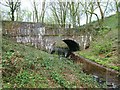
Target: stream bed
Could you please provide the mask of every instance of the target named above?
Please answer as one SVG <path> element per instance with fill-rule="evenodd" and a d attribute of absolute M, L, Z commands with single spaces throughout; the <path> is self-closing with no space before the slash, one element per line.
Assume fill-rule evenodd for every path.
<path fill-rule="evenodd" d="M 93 77 L 98 83 L 102 85 L 102 84 L 106 83 L 109 89 L 110 88 L 117 88 L 119 90 L 120 88 L 120 72 L 107 68 L 92 61 L 81 56 L 75 55 L 73 52 L 70 56 L 71 59 L 76 63 L 82 63 L 83 65 L 83 69 L 82 67 L 84 73 L 85 72 L 86 74 L 90 74 L 94 76 Z"/>

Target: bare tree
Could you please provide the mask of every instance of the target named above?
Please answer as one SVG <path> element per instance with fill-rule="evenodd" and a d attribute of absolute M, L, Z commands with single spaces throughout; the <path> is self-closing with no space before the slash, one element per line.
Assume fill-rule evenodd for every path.
<path fill-rule="evenodd" d="M 51 9 L 54 20 L 55 22 L 56 20 L 56 23 L 60 25 L 60 21 L 59 14 L 57 11 L 56 3 L 54 2 L 53 2 L 49 5 L 51 5 L 51 8 L 49 9 Z"/>
<path fill-rule="evenodd" d="M 110 0 L 107 0 L 106 2 L 99 0 L 97 0 L 97 5 L 100 12 L 101 18 L 100 23 L 102 27 L 102 23 L 104 22 L 104 19 L 106 15 L 106 13 L 110 13 L 110 12 L 114 11 L 112 7 L 114 5 L 111 5 L 111 3 L 114 4 L 113 2 L 110 2 Z"/>
<path fill-rule="evenodd" d="M 65 27 L 66 19 L 67 10 L 68 6 L 68 2 L 60 2 L 59 0 L 60 11 L 60 15 L 62 27 Z"/>
<path fill-rule="evenodd" d="M 16 10 L 20 7 L 21 3 L 20 0 L 13 0 L 15 1 L 11 0 L 6 0 L 5 3 L 5 4 L 1 2 L 0 3 L 1 4 L 5 6 L 10 8 L 10 17 L 13 22 L 15 20 L 15 16 L 14 15 Z"/>
<path fill-rule="evenodd" d="M 106 12 L 108 8 L 108 7 L 110 4 L 109 5 L 110 0 L 107 0 L 105 7 L 105 9 L 103 13 L 104 13 L 104 17 Z"/>
<path fill-rule="evenodd" d="M 98 21 L 99 21 L 99 18 L 97 14 L 93 12 L 97 9 L 97 8 L 95 4 L 96 4 L 96 2 L 91 0 L 89 3 L 89 9 L 87 10 L 90 15 L 89 18 L 89 22 L 90 24 L 92 20 L 92 16 L 95 15 L 96 16 Z"/>
<path fill-rule="evenodd" d="M 86 17 L 86 24 L 88 24 L 89 12 L 88 14 L 89 8 L 89 2 L 84 1 L 86 2 L 82 3 L 84 2 L 80 2 L 80 3 L 82 6 L 83 10 L 82 10 Z"/>
<path fill-rule="evenodd" d="M 116 0 L 113 1 L 115 1 L 116 11 L 117 15 L 120 11 L 119 12 L 120 5 L 120 1 Z"/>
<path fill-rule="evenodd" d="M 39 14 L 38 10 L 39 12 L 38 7 L 39 9 L 38 5 L 41 4 L 35 0 L 31 0 L 32 8 L 33 6 L 33 12 L 32 10 L 33 16 L 32 14 L 33 18 L 33 22 L 39 22 Z"/>
<path fill-rule="evenodd" d="M 80 14 L 79 10 L 80 2 L 75 3 L 75 2 L 74 3 L 73 1 L 68 3 L 69 5 L 70 15 L 70 19 L 72 19 L 73 28 L 74 27 L 76 27 L 76 22 L 78 21 L 78 25 L 80 22 L 80 16 L 79 12 Z M 79 20 L 77 20 L 77 19 L 78 19 Z"/>
<path fill-rule="evenodd" d="M 100 12 L 101 18 L 101 23 L 104 21 L 105 15 L 107 9 L 109 4 L 109 0 L 107 0 L 106 5 L 103 7 L 106 9 L 102 10 L 101 6 L 103 6 L 99 3 L 101 3 L 100 0 L 97 0 L 97 4 Z"/>
<path fill-rule="evenodd" d="M 55 19 L 56 22 L 57 20 L 57 22 L 61 27 L 65 27 L 66 17 L 68 5 L 68 2 L 62 2 L 58 0 L 58 2 L 54 2 L 54 4 L 52 1 L 51 6 L 51 8 L 53 15 Z"/>
<path fill-rule="evenodd" d="M 21 8 L 19 6 L 16 10 L 16 21 L 19 21 L 21 16 Z"/>
<path fill-rule="evenodd" d="M 34 6 L 34 10 L 37 23 L 38 21 L 38 13 L 35 0 L 34 0 L 33 4 Z"/>
<path fill-rule="evenodd" d="M 43 0 L 42 5 L 42 9 L 40 17 L 41 22 L 43 23 L 44 22 L 45 10 L 45 4 L 46 0 Z"/>
<path fill-rule="evenodd" d="M 97 0 L 97 4 L 101 15 L 101 20 L 103 23 L 104 19 L 104 13 L 102 9 L 100 4 L 100 0 Z"/>
<path fill-rule="evenodd" d="M 45 3 L 46 5 L 46 0 L 41 1 L 43 2 L 34 0 L 32 1 L 31 2 L 33 9 L 33 21 L 40 22 L 44 23 L 42 22 L 44 22 L 45 12 L 46 8 Z M 41 8 L 41 6 L 42 6 L 42 7 Z"/>

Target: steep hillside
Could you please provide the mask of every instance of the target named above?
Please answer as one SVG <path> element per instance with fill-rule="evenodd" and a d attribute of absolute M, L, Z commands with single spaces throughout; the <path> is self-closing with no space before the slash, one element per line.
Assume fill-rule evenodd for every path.
<path fill-rule="evenodd" d="M 88 58 L 95 62 L 100 64 L 106 67 L 108 67 L 118 71 L 120 71 L 120 62 L 118 60 L 118 26 L 117 28 L 118 23 L 118 19 L 116 15 L 112 15 L 112 16 L 105 18 L 104 24 L 102 25 L 110 27 L 111 29 L 110 31 L 105 29 L 101 30 L 100 31 L 94 39 L 95 40 L 91 42 L 90 47 L 91 48 L 78 52 L 76 53 L 78 53 L 86 58 Z"/>
<path fill-rule="evenodd" d="M 119 27 L 117 27 L 118 25 L 118 17 L 115 13 L 115 15 L 111 15 L 111 16 L 105 18 L 104 23 L 104 24 L 102 25 L 107 26 L 113 29 L 111 30 L 115 30 L 114 29 Z"/>
<path fill-rule="evenodd" d="M 81 69 L 82 65 L 73 63 L 71 60 L 64 58 L 61 57 L 61 59 L 56 55 L 52 55 L 34 48 L 29 46 L 27 46 L 20 44 L 16 43 L 13 41 L 7 38 L 3 37 L 2 42 L 3 40 L 2 48 L 2 52 L 3 52 L 2 56 L 3 74 L 3 87 L 6 88 L 14 88 L 12 87 L 21 88 L 21 87 L 28 88 L 56 88 L 60 87 L 67 88 L 77 88 L 75 87 L 84 88 L 91 88 L 89 87 L 95 88 L 106 87 L 106 85 L 101 85 L 97 83 L 91 75 L 87 75 L 84 73 L 83 73 Z"/>

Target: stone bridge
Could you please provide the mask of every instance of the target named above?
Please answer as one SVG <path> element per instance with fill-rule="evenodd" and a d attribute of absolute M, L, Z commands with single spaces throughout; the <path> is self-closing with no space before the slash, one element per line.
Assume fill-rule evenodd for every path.
<path fill-rule="evenodd" d="M 2 21 L 2 32 L 3 36 L 7 36 L 11 38 L 17 42 L 26 44 L 27 45 L 31 44 L 37 48 L 40 48 L 38 49 L 49 51 L 49 50 L 51 46 L 55 41 L 57 44 L 57 46 L 65 46 L 65 43 L 63 41 L 67 40 L 67 41 L 69 44 L 70 48 L 76 48 L 75 44 L 73 44 L 75 43 L 78 44 L 80 49 L 84 49 L 88 46 L 90 42 L 92 37 L 90 31 L 88 32 L 84 32 L 84 30 L 78 29 L 69 29 L 67 28 L 65 29 L 57 27 L 48 26 L 41 23 L 24 22 L 16 22 L 6 21 Z M 72 42 L 74 41 L 74 43 Z"/>

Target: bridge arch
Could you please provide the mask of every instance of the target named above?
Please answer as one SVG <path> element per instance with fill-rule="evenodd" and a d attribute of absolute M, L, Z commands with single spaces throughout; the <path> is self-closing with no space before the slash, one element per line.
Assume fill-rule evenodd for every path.
<path fill-rule="evenodd" d="M 75 42 L 75 40 L 66 38 L 67 39 L 62 39 L 63 42 L 66 43 L 70 50 L 71 51 L 73 52 L 76 51 L 80 50 L 79 42 L 78 44 L 76 40 Z"/>

